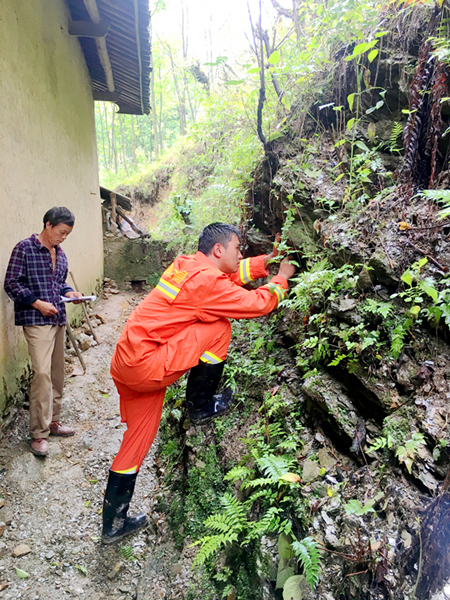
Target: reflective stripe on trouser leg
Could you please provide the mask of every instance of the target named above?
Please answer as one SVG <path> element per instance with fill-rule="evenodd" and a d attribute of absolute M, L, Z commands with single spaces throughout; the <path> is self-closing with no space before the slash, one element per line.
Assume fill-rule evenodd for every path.
<path fill-rule="evenodd" d="M 209 351 L 205 351 L 200 357 L 200 361 L 210 364 L 219 364 L 225 360 L 218 357 L 211 352 Z"/>
<path fill-rule="evenodd" d="M 199 360 L 211 364 L 218 364 L 224 361 L 227 355 L 228 349 L 231 339 L 231 325 L 228 319 L 221 319 L 213 323 L 198 323 L 196 331 L 201 353 Z"/>
<path fill-rule="evenodd" d="M 162 412 L 165 388 L 153 392 L 137 393 L 130 390 L 128 395 L 125 387 L 121 384 L 117 384 L 121 398 L 121 408 L 122 420 L 126 419 L 127 427 L 118 453 L 110 469 L 118 473 L 128 474 L 137 473 L 155 438 L 158 430 Z"/>

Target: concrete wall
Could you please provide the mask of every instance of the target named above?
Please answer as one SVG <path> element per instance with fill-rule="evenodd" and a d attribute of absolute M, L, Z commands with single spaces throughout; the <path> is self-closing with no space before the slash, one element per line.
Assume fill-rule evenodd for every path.
<path fill-rule="evenodd" d="M 0 312 L 0 414 L 7 402 L 16 396 L 28 372 L 27 351 L 21 328 L 14 327 L 13 304 L 3 291 L 3 280 L 11 250 L 19 240 L 41 231 L 43 214 L 54 205 L 66 206 L 75 213 L 76 221 L 73 231 L 63 245 L 69 260 L 69 265 L 84 293 L 92 293 L 101 281 L 103 268 L 101 212 L 99 193 L 94 111 L 90 77 L 78 39 L 68 35 L 68 8 L 63 0 L 2 0 L 0 24 L 0 248 L 1 307 Z"/>
<path fill-rule="evenodd" d="M 131 239 L 124 237 L 105 237 L 104 242 L 105 276 L 115 281 L 119 288 L 127 287 L 124 285 L 134 281 L 145 282 L 152 287 L 157 284 L 163 271 L 173 262 L 175 255 L 174 250 L 167 250 L 167 242 L 155 241 L 147 238 Z"/>

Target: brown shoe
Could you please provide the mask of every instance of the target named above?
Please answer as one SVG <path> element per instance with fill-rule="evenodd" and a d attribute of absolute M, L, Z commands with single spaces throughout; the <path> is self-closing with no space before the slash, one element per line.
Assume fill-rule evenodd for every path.
<path fill-rule="evenodd" d="M 60 422 L 51 422 L 49 429 L 50 429 L 50 435 L 65 437 L 73 436 L 75 434 L 75 430 L 74 429 L 67 426 L 63 426 Z"/>
<path fill-rule="evenodd" d="M 47 439 L 43 438 L 37 438 L 32 441 L 31 446 L 31 451 L 34 455 L 39 456 L 45 457 L 47 455 L 48 451 L 48 443 Z"/>

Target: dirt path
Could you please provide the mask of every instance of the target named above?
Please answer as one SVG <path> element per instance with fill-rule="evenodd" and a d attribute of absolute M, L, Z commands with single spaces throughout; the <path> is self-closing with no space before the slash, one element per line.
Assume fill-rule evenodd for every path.
<path fill-rule="evenodd" d="M 76 596 L 91 600 L 136 598 L 142 600 L 165 598 L 182 598 L 190 574 L 178 562 L 161 516 L 153 511 L 154 497 L 158 488 L 153 452 L 149 454 L 138 477 L 132 507 L 133 511 L 145 510 L 153 518 L 149 529 L 110 548 L 100 544 L 101 508 L 108 471 L 113 455 L 117 452 L 125 426 L 120 421 L 118 396 L 109 374 L 110 359 L 116 340 L 129 313 L 140 300 L 139 295 L 117 294 L 99 302 L 95 310 L 102 314 L 106 322 L 97 328 L 100 344 L 83 353 L 88 370 L 84 377 L 67 377 L 62 421 L 76 427 L 76 436 L 66 439 L 51 437 L 49 456 L 44 460 L 30 454 L 27 426 L 28 416 L 23 408 L 3 436 L 0 452 L 0 498 L 5 500 L 0 512 L 0 531 L 5 528 L 0 540 L 0 599 L 53 600 Z"/>

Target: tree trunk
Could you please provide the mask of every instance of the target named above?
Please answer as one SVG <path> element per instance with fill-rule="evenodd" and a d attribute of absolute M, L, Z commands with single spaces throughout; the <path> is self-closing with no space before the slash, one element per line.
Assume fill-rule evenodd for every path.
<path fill-rule="evenodd" d="M 262 117 L 263 109 L 266 98 L 265 76 L 264 59 L 264 52 L 262 30 L 261 19 L 262 13 L 261 4 L 261 0 L 259 0 L 259 19 L 258 26 L 260 47 L 259 52 L 260 60 L 258 61 L 260 64 L 260 83 L 259 98 L 257 112 L 257 132 L 267 154 L 267 141 L 262 128 Z"/>
<path fill-rule="evenodd" d="M 158 121 L 159 143 L 159 149 L 161 153 L 163 150 L 163 146 L 162 125 L 162 119 L 163 101 L 163 97 L 162 90 L 160 91 L 159 104 L 159 114 Z M 159 77 L 161 81 L 161 68 L 159 68 Z"/>
<path fill-rule="evenodd" d="M 159 158 L 160 151 L 159 138 L 160 137 L 158 129 L 159 129 L 159 125 L 158 112 L 156 104 L 155 91 L 155 74 L 153 69 L 151 73 L 150 86 L 151 95 L 152 113 L 152 131 L 153 147 L 155 155 L 155 158 Z"/>
<path fill-rule="evenodd" d="M 157 110 L 155 92 L 155 71 L 152 62 L 152 67 L 150 75 L 150 93 L 151 97 L 152 131 L 151 139 L 152 141 L 152 150 L 156 159 L 158 159 L 160 154 L 160 145 L 159 140 L 160 136 L 158 131 L 159 127 L 158 111 Z M 149 29 L 150 37 L 153 42 L 152 20 L 150 17 Z"/>
<path fill-rule="evenodd" d="M 114 159 L 114 168 L 116 175 L 118 172 L 118 161 L 116 144 L 115 131 L 115 117 L 116 113 L 115 110 L 115 106 L 116 105 L 112 104 L 112 117 L 111 132 L 112 152 Z"/>
<path fill-rule="evenodd" d="M 300 49 L 301 30 L 300 26 L 299 11 L 299 0 L 292 0 L 292 4 L 293 8 L 292 7 L 293 18 L 296 36 L 297 45 Z"/>
<path fill-rule="evenodd" d="M 259 26 L 259 35 L 264 42 L 264 44 L 266 51 L 267 58 L 269 59 L 273 51 L 273 50 L 270 44 L 269 37 L 267 31 L 262 31 L 260 24 Z M 279 85 L 278 79 L 273 70 L 271 70 L 271 77 L 274 88 L 276 93 L 279 100 L 281 100 L 283 94 Z M 264 58 L 261 54 L 261 60 L 263 64 Z M 261 49 L 262 52 L 262 46 Z"/>
<path fill-rule="evenodd" d="M 101 130 L 102 147 L 103 159 L 103 164 L 104 168 L 107 168 L 107 159 L 105 147 L 104 132 L 103 118 L 101 109 L 101 105 L 97 105 L 98 110 L 98 114 L 100 122 Z"/>
<path fill-rule="evenodd" d="M 169 44 L 165 43 L 170 62 L 176 96 L 177 98 L 178 108 L 180 123 L 180 134 L 185 136 L 186 126 L 186 113 L 183 95 L 179 85 L 177 75 L 175 71 L 175 65 L 172 50 Z"/>
<path fill-rule="evenodd" d="M 131 115 L 131 124 L 132 144 L 132 154 L 133 164 L 135 169 L 137 168 L 136 151 L 136 137 L 135 132 L 134 115 Z"/>
<path fill-rule="evenodd" d="M 107 169 L 111 171 L 111 147 L 110 130 L 108 126 L 108 117 L 106 103 L 104 102 L 101 104 L 103 105 L 103 109 L 105 120 L 105 128 L 107 137 L 108 145 L 108 159 L 106 165 Z"/>
<path fill-rule="evenodd" d="M 185 66 L 188 53 L 188 38 L 187 34 L 188 14 L 188 10 L 184 8 L 184 4 L 182 1 L 182 36 L 183 76 L 182 82 L 183 82 L 181 93 L 181 98 L 182 118 L 180 113 L 180 121 L 182 120 L 183 123 L 180 122 L 180 130 L 181 134 L 184 135 L 187 126 L 186 117 L 186 113 L 187 79 Z M 181 132 L 181 128 L 183 131 Z"/>
<path fill-rule="evenodd" d="M 122 160 L 125 170 L 127 176 L 129 175 L 126 158 L 125 147 L 125 140 L 123 132 L 123 115 L 119 115 L 119 124 L 121 139 L 121 148 Z"/>

